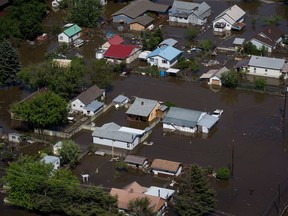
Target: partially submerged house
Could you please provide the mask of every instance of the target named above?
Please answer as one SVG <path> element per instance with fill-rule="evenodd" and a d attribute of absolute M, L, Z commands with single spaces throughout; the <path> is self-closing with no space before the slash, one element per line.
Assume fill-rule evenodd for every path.
<path fill-rule="evenodd" d="M 132 62 L 136 59 L 137 59 L 141 52 L 141 47 L 140 47 L 136 45 L 128 45 L 119 44 L 115 45 L 111 45 L 103 55 L 105 59 L 107 59 L 108 62 L 115 63 L 119 63 L 124 62 L 128 64 Z"/>
<path fill-rule="evenodd" d="M 216 17 L 213 21 L 213 30 L 216 32 L 222 32 L 229 31 L 234 28 L 235 29 L 240 30 L 246 25 L 243 25 L 244 19 L 246 12 L 236 5 L 236 4 L 232 6 L 225 10 L 217 16 Z M 240 27 L 241 29 L 238 28 Z"/>
<path fill-rule="evenodd" d="M 149 158 L 140 156 L 132 155 L 127 155 L 124 161 L 126 162 L 129 167 L 136 168 L 142 168 L 146 165 L 148 164 L 148 159 Z"/>
<path fill-rule="evenodd" d="M 121 189 L 116 188 L 112 188 L 109 195 L 117 197 L 119 210 L 123 211 L 129 214 L 129 210 L 128 208 L 129 204 L 132 200 L 146 198 L 150 201 L 149 206 L 152 210 L 158 216 L 162 215 L 166 207 L 166 201 L 160 197 L 158 196 L 153 196 L 143 193 L 147 190 L 136 182 L 134 182 L 130 184 Z"/>
<path fill-rule="evenodd" d="M 282 37 L 284 34 L 278 27 L 274 26 L 269 26 L 260 32 L 249 41 L 254 45 L 259 49 L 261 49 L 263 46 L 268 52 L 272 52 L 276 47 L 282 41 Z"/>
<path fill-rule="evenodd" d="M 156 13 L 157 15 L 166 13 L 168 11 L 169 7 L 168 5 L 164 5 L 151 2 L 153 1 L 143 0 L 138 0 L 130 2 L 127 6 L 112 14 L 112 18 L 113 22 L 124 23 L 129 24 L 135 20 L 136 18 L 141 16 L 149 12 L 152 13 Z"/>
<path fill-rule="evenodd" d="M 179 162 L 170 161 L 161 159 L 154 159 L 150 167 L 154 175 L 162 174 L 167 175 L 177 176 L 181 174 L 183 165 Z"/>
<path fill-rule="evenodd" d="M 152 129 L 148 128 L 144 130 L 143 130 L 127 127 L 123 127 L 113 122 L 110 123 L 106 123 L 100 127 L 96 127 L 92 134 L 93 139 L 93 143 L 96 144 L 113 148 L 118 148 L 128 150 L 133 150 L 137 145 L 143 141 L 143 139 L 144 135 L 148 133 Z"/>
<path fill-rule="evenodd" d="M 168 39 L 164 39 L 158 46 L 159 47 L 165 46 L 169 46 L 174 47 L 178 42 L 178 41 L 172 38 L 166 38 Z"/>
<path fill-rule="evenodd" d="M 9 133 L 8 136 L 8 140 L 9 142 L 20 143 L 22 141 L 22 137 L 21 136 L 23 135 L 16 133 Z"/>
<path fill-rule="evenodd" d="M 179 58 L 182 56 L 182 51 L 179 50 L 171 46 L 162 46 L 157 48 L 149 54 L 148 53 L 147 59 L 147 63 L 151 65 L 152 66 L 156 66 L 160 68 L 169 68 L 177 63 Z"/>
<path fill-rule="evenodd" d="M 60 167 L 60 158 L 55 156 L 46 155 L 41 161 L 42 161 L 46 164 L 51 164 L 53 165 L 53 169 L 59 169 Z"/>
<path fill-rule="evenodd" d="M 129 98 L 123 95 L 118 95 L 117 97 L 113 99 L 112 103 L 114 104 L 116 108 L 120 107 L 128 103 L 130 100 Z"/>
<path fill-rule="evenodd" d="M 147 188 L 145 193 L 144 194 L 153 196 L 160 197 L 165 200 L 169 200 L 171 199 L 175 192 L 176 191 L 171 189 L 165 188 L 160 187 L 152 186 L 148 188 Z"/>
<path fill-rule="evenodd" d="M 117 34 L 115 34 L 109 38 L 101 47 L 101 49 L 106 50 L 112 45 L 116 45 L 123 44 L 124 42 L 124 40 Z"/>
<path fill-rule="evenodd" d="M 160 105 L 159 101 L 147 99 L 136 97 L 133 103 L 126 112 L 127 118 L 130 120 L 138 121 L 149 122 L 153 121 L 157 116 L 157 110 L 159 109 Z"/>
<path fill-rule="evenodd" d="M 169 21 L 181 23 L 188 23 L 196 25 L 202 25 L 206 23 L 207 22 L 207 18 L 211 15 L 211 7 L 205 2 L 200 3 L 188 2 L 174 0 L 172 7 L 169 11 Z"/>
<path fill-rule="evenodd" d="M 63 143 L 64 142 L 60 141 L 58 142 L 54 145 L 53 146 L 53 154 L 55 155 L 59 155 L 60 153 L 61 148 L 62 150 Z"/>
<path fill-rule="evenodd" d="M 224 73 L 229 71 L 230 70 L 225 67 L 221 67 L 223 68 L 216 69 L 212 69 L 205 73 L 201 76 L 200 77 L 200 78 L 198 79 L 207 81 L 208 85 L 211 85 L 222 86 L 221 75 Z"/>
<path fill-rule="evenodd" d="M 150 26 L 154 25 L 152 24 L 154 20 L 153 18 L 147 15 L 143 15 L 138 17 L 132 21 L 131 21 L 129 25 L 130 29 L 130 30 L 135 31 L 143 31 L 147 29 L 148 28 L 149 30 L 149 26 Z"/>
<path fill-rule="evenodd" d="M 178 132 L 193 133 L 197 132 L 198 131 L 204 133 L 208 133 L 210 129 L 214 126 L 215 126 L 219 119 L 219 118 L 211 116 L 205 112 L 187 109 L 175 107 L 171 107 L 163 120 L 163 129 L 165 130 Z"/>
<path fill-rule="evenodd" d="M 103 103 L 98 101 L 97 99 L 103 100 L 105 97 L 105 92 L 104 90 L 99 88 L 95 85 L 93 85 L 93 86 L 83 92 L 71 101 L 70 105 L 72 111 L 77 111 L 82 113 L 85 115 L 92 116 L 96 114 L 104 105 Z"/>
<path fill-rule="evenodd" d="M 81 33 L 82 29 L 76 24 L 74 24 L 72 25 L 66 29 L 61 33 L 58 36 L 58 42 L 63 43 L 71 43 L 73 42 L 81 36 Z"/>

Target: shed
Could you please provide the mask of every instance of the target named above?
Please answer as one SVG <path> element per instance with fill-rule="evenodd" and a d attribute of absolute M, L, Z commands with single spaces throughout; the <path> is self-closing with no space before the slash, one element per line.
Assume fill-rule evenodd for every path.
<path fill-rule="evenodd" d="M 154 19 L 152 17 L 145 15 L 141 16 L 140 16 L 135 19 L 131 22 L 129 26 L 130 26 L 130 30 L 139 31 L 143 31 L 152 23 Z"/>
<path fill-rule="evenodd" d="M 85 115 L 92 116 L 96 114 L 104 105 L 103 103 L 96 100 L 92 101 L 91 103 L 84 107 L 85 111 L 84 112 Z"/>
<path fill-rule="evenodd" d="M 178 162 L 171 161 L 160 159 L 154 159 L 150 167 L 155 175 L 162 174 L 177 176 L 182 172 L 182 163 Z"/>
<path fill-rule="evenodd" d="M 159 47 L 164 46 L 170 46 L 174 47 L 178 42 L 178 41 L 172 38 L 170 38 L 163 40 L 159 45 Z"/>
<path fill-rule="evenodd" d="M 125 162 L 129 165 L 127 166 L 138 168 L 142 168 L 147 164 L 148 160 L 146 157 L 139 156 L 133 155 L 127 155 L 125 159 Z"/>
<path fill-rule="evenodd" d="M 125 104 L 129 102 L 129 98 L 123 95 L 118 95 L 115 99 L 114 98 L 112 102 L 115 104 L 115 106 L 116 108 Z M 118 106 L 116 107 L 116 104 Z"/>
<path fill-rule="evenodd" d="M 59 169 L 60 167 L 60 158 L 55 156 L 46 155 L 41 161 L 42 161 L 46 164 L 52 164 L 54 169 Z"/>

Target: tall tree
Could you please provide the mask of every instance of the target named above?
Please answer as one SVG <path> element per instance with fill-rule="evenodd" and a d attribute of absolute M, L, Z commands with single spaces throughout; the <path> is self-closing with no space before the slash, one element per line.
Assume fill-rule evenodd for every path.
<path fill-rule="evenodd" d="M 17 51 L 16 50 L 9 42 L 5 41 L 4 40 L 1 44 L 0 42 L 0 84 L 3 84 L 8 81 L 13 81 L 16 79 L 16 75 L 19 71 L 20 69 L 20 65 Z"/>
<path fill-rule="evenodd" d="M 101 88 L 105 88 L 110 86 L 112 82 L 113 72 L 113 67 L 104 59 L 99 59 L 101 60 L 96 60 L 92 62 L 92 65 L 89 72 L 90 78 L 93 84 L 95 84 Z"/>
<path fill-rule="evenodd" d="M 206 213 L 207 213 L 213 209 L 215 204 L 215 191 L 210 187 L 205 171 L 200 167 L 196 165 L 192 165 L 191 167 L 185 175 L 180 184 L 179 191 L 177 195 L 175 196 L 176 208 L 179 214 L 185 216 L 191 215 L 196 216 L 201 216 Z"/>
<path fill-rule="evenodd" d="M 80 152 L 80 150 L 79 145 L 72 140 L 65 140 L 61 142 L 63 143 L 62 147 L 59 152 L 60 154 L 61 160 L 61 164 L 69 164 L 71 168 L 72 167 L 76 167 L 75 166 L 78 161 L 79 156 Z"/>
<path fill-rule="evenodd" d="M 100 16 L 102 10 L 102 6 L 100 2 L 100 0 L 84 0 L 86 1 L 80 0 L 73 0 L 73 3 L 68 15 L 68 20 L 69 20 L 81 26 L 90 28 L 96 26 Z"/>
<path fill-rule="evenodd" d="M 53 126 L 61 125 L 67 121 L 68 109 L 66 100 L 51 91 L 45 92 L 40 92 L 31 98 L 20 103 L 12 105 L 12 111 L 15 115 L 19 117 L 25 121 L 31 126 L 37 129 L 44 129 Z"/>
<path fill-rule="evenodd" d="M 128 208 L 130 215 L 137 216 L 153 216 L 157 214 L 155 213 L 150 205 L 151 204 L 150 200 L 146 197 L 142 198 L 137 198 L 130 201 L 129 200 L 128 207 Z"/>

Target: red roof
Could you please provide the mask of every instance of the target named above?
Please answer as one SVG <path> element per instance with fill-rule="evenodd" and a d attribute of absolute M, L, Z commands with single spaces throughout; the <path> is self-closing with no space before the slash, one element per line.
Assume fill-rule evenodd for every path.
<path fill-rule="evenodd" d="M 124 59 L 129 57 L 132 53 L 134 49 L 140 49 L 139 46 L 135 45 L 127 45 L 119 44 L 117 45 L 111 45 L 104 54 L 104 57 L 119 59 Z"/>
<path fill-rule="evenodd" d="M 117 35 L 115 35 L 108 40 L 108 42 L 110 45 L 114 44 L 112 45 L 122 44 L 124 41 L 120 36 L 116 34 Z"/>

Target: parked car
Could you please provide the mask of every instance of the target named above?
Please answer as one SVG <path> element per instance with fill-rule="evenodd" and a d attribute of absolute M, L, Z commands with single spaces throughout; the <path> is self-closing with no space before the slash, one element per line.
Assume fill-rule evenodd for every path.
<path fill-rule="evenodd" d="M 223 110 L 219 109 L 216 109 L 212 114 L 212 116 L 219 118 L 223 113 Z"/>
<path fill-rule="evenodd" d="M 82 46 L 84 42 L 84 40 L 80 39 L 76 39 L 74 42 L 74 46 L 77 47 L 77 48 Z"/>

